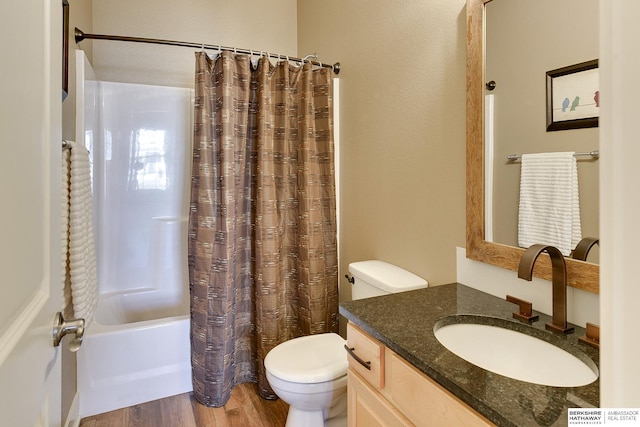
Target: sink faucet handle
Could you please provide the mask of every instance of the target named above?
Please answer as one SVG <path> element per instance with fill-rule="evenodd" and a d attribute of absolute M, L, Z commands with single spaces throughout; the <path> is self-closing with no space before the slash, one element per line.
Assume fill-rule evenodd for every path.
<path fill-rule="evenodd" d="M 532 303 L 528 301 L 509 295 L 506 296 L 506 301 L 517 304 L 519 307 L 519 312 L 512 312 L 514 318 L 523 321 L 531 323 L 537 321 L 540 317 L 532 314 Z"/>
<path fill-rule="evenodd" d="M 580 342 L 584 343 L 599 349 L 600 348 L 599 341 L 600 333 L 599 326 L 588 322 L 586 324 L 586 337 L 580 337 L 578 338 Z"/>

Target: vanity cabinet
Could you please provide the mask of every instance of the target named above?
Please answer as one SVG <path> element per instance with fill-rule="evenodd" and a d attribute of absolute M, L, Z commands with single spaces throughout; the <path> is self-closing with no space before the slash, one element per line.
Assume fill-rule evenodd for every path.
<path fill-rule="evenodd" d="M 414 425 L 405 417 L 388 401 L 374 388 L 369 385 L 362 377 L 350 370 L 348 372 L 348 427 L 401 427 Z"/>
<path fill-rule="evenodd" d="M 478 426 L 490 426 L 494 425 L 448 391 L 425 375 L 388 348 L 350 322 L 347 327 L 347 345 L 350 350 L 348 376 L 348 427 L 379 426 L 414 426 L 443 425 Z"/>

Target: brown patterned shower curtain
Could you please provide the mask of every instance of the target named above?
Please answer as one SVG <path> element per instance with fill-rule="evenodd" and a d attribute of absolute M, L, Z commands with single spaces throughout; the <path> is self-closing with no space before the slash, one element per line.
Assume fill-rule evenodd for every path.
<path fill-rule="evenodd" d="M 233 385 L 244 382 L 257 382 L 262 398 L 276 398 L 266 379 L 263 361 L 268 351 L 278 344 L 295 337 L 338 330 L 337 252 L 331 70 L 314 68 L 309 63 L 300 68 L 283 61 L 273 65 L 263 56 L 254 70 L 249 56 L 224 52 L 214 60 L 203 52 L 196 52 L 196 62 L 193 171 L 189 229 L 189 272 L 191 299 L 191 344 L 193 385 L 196 399 L 207 406 L 223 406 L 228 399 Z"/>

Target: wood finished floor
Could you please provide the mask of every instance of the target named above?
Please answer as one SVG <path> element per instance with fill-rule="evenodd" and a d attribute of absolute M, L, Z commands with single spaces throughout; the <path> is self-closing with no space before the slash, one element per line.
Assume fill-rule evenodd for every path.
<path fill-rule="evenodd" d="M 259 397 L 256 384 L 248 383 L 236 385 L 231 393 L 231 397 L 225 406 L 220 408 L 209 408 L 197 402 L 191 392 L 129 407 L 81 419 L 80 427 L 228 427 L 281 427 L 285 425 L 288 409 L 288 405 L 281 400 L 269 401 Z"/>

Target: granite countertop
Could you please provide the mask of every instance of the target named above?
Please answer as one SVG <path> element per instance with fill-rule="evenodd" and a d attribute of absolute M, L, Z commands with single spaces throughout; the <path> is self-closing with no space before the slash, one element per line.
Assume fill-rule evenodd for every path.
<path fill-rule="evenodd" d="M 522 328 L 523 324 L 512 318 L 512 312 L 517 310 L 517 305 L 461 284 L 454 283 L 412 291 L 347 302 L 340 304 L 341 314 L 427 375 L 498 426 L 562 426 L 568 424 L 568 408 L 588 407 L 599 407 L 599 379 L 586 386 L 569 388 L 538 385 L 505 377 L 480 368 L 460 358 L 441 345 L 434 335 L 433 327 L 439 319 L 453 315 L 474 315 L 486 320 L 488 316 L 502 319 L 512 329 Z M 541 319 L 531 325 L 537 337 L 548 340 L 561 340 L 563 346 L 580 350 L 599 367 L 599 351 L 587 345 L 578 342 L 578 338 L 585 335 L 584 328 L 576 326 L 574 333 L 564 336 L 545 330 L 545 323 L 550 322 L 552 317 L 535 311 Z"/>

